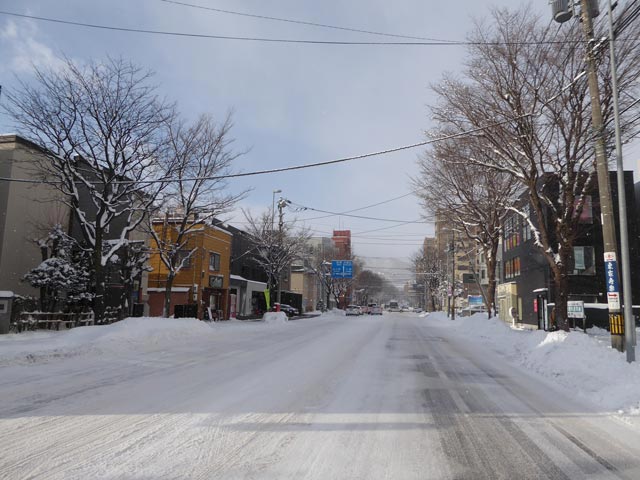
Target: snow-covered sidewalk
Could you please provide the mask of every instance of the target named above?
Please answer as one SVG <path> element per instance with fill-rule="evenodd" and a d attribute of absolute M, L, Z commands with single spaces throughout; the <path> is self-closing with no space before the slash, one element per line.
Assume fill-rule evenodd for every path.
<path fill-rule="evenodd" d="M 626 355 L 610 348 L 610 337 L 607 331 L 597 328 L 588 330 L 588 335 L 577 329 L 568 333 L 563 331 L 549 332 L 516 329 L 496 318 L 488 319 L 486 314 L 479 313 L 469 317 L 456 318 L 453 322 L 443 313 L 439 312 L 428 315 L 425 320 L 435 323 L 475 342 L 487 346 L 511 363 L 519 365 L 536 374 L 550 380 L 572 394 L 596 404 L 607 410 L 630 415 L 640 415 L 640 366 L 638 362 L 630 364 L 626 362 Z"/>

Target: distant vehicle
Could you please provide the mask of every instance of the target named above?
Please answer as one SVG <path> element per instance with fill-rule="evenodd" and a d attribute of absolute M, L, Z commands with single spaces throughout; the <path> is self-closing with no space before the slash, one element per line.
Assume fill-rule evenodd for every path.
<path fill-rule="evenodd" d="M 345 315 L 348 316 L 359 316 L 360 314 L 360 308 L 356 305 L 348 305 L 345 311 Z"/>
<path fill-rule="evenodd" d="M 423 309 L 419 307 L 418 307 L 414 309 L 414 312 L 417 313 L 422 313 L 423 311 Z"/>
<path fill-rule="evenodd" d="M 357 306 L 359 313 L 359 315 L 363 315 L 364 313 L 364 307 L 361 306 Z"/>
<path fill-rule="evenodd" d="M 389 302 L 388 307 L 388 311 L 391 312 L 401 312 L 401 309 L 398 302 L 394 300 L 393 300 Z"/>
<path fill-rule="evenodd" d="M 280 304 L 280 311 L 284 312 L 287 316 L 291 317 L 300 315 L 299 314 L 299 310 L 294 307 L 291 306 L 286 304 Z"/>
<path fill-rule="evenodd" d="M 372 315 L 381 315 L 383 314 L 382 307 L 374 303 L 373 304 L 369 304 L 369 314 Z"/>

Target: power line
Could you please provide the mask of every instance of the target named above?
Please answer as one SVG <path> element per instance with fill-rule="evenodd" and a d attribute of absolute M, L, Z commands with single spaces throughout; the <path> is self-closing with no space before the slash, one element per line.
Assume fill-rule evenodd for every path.
<path fill-rule="evenodd" d="M 384 150 L 326 161 L 287 167 L 232 174 L 213 176 L 206 176 L 178 179 L 166 177 L 161 179 L 128 181 L 122 180 L 111 182 L 111 184 L 129 184 L 134 183 L 146 185 L 160 183 L 173 183 L 177 181 L 184 182 L 202 180 L 218 180 L 244 177 L 298 170 L 347 162 L 411 149 L 476 133 L 481 131 L 508 123 L 519 118 L 525 118 L 534 114 L 528 113 L 513 118 L 494 123 L 489 125 L 442 136 L 404 146 L 391 148 Z M 21 183 L 57 185 L 63 183 L 59 181 L 50 181 L 19 178 L 0 177 L 0 181 L 5 181 Z M 102 182 L 77 182 L 84 184 L 99 184 Z M 58 156 L 51 152 L 48 152 L 49 155 Z M 423 223 L 415 221 L 407 223 Z"/>
<path fill-rule="evenodd" d="M 468 130 L 464 130 L 454 133 L 411 144 L 379 151 L 331 160 L 307 164 L 241 173 L 212 176 L 202 176 L 178 179 L 166 177 L 152 180 L 121 180 L 110 182 L 112 184 L 132 184 L 147 185 L 161 183 L 173 183 L 177 181 L 187 182 L 192 181 L 219 180 L 285 172 L 341 163 L 407 150 L 439 142 L 462 137 L 513 122 L 514 120 L 541 115 L 544 108 L 555 99 L 566 89 L 583 77 L 584 71 L 566 85 L 559 94 L 549 99 L 536 111 L 519 115 L 491 124 Z M 0 181 L 22 183 L 56 185 L 64 182 L 58 181 L 50 181 L 19 178 L 0 177 Z M 59 156 L 45 148 L 40 147 L 46 154 L 60 158 Z M 94 184 L 98 185 L 102 183 L 97 181 L 91 182 L 76 182 L 76 183 L 86 185 Z M 398 226 L 410 223 L 425 223 L 417 220 L 401 222 Z M 327 212 L 332 216 L 341 215 L 334 212 Z M 373 230 L 371 231 L 385 230 L 384 229 Z M 5 13 L 0 10 L 0 14 Z"/>
<path fill-rule="evenodd" d="M 362 207 L 361 207 L 336 214 L 332 214 L 314 217 L 309 218 L 301 219 L 303 221 L 307 221 L 319 219 L 329 218 L 335 216 L 341 216 L 350 213 L 363 210 L 395 201 L 412 195 L 415 193 L 410 191 L 409 193 L 380 202 Z"/>
<path fill-rule="evenodd" d="M 459 41 L 407 35 L 395 34 L 349 27 L 345 27 L 307 21 L 248 13 L 228 10 L 189 3 L 172 0 L 159 0 L 161 2 L 193 8 L 234 15 L 252 18 L 311 26 L 360 33 L 389 37 L 440 42 L 459 43 Z"/>
<path fill-rule="evenodd" d="M 294 205 L 304 210 L 310 210 L 322 213 L 326 213 L 335 216 L 344 216 L 352 218 L 357 218 L 362 219 L 380 221 L 391 222 L 398 223 L 396 222 L 413 223 L 425 223 L 424 221 L 422 222 L 407 221 L 395 219 L 389 219 L 374 217 L 356 215 L 346 214 L 342 214 L 318 209 L 301 205 L 294 202 L 289 201 L 291 205 Z"/>
<path fill-rule="evenodd" d="M 359 41 L 337 41 L 281 38 L 256 37 L 202 34 L 122 27 L 74 21 L 4 11 L 0 11 L 0 15 L 6 15 L 40 21 L 97 29 L 135 33 L 180 37 L 259 42 L 271 43 L 294 44 L 329 45 L 382 46 L 472 46 L 485 45 L 489 46 L 516 45 L 534 45 L 580 43 L 580 40 L 567 40 L 511 42 L 496 41 L 492 42 L 468 41 L 399 41 L 395 42 L 389 41 L 385 42 Z M 637 41 L 634 37 L 626 39 L 619 39 L 619 41 Z"/>
<path fill-rule="evenodd" d="M 180 37 L 199 38 L 225 40 L 277 43 L 302 44 L 331 45 L 389 45 L 408 46 L 412 45 L 421 46 L 431 46 L 462 45 L 469 44 L 468 42 L 436 41 L 396 42 L 344 41 L 311 40 L 303 39 L 272 38 L 262 37 L 234 36 L 223 35 L 203 34 L 134 28 L 89 23 L 37 16 L 33 15 L 21 14 L 14 12 L 0 11 L 0 14 L 53 23 L 97 29 L 135 33 Z"/>
<path fill-rule="evenodd" d="M 360 232 L 358 232 L 354 235 L 361 235 L 366 233 L 370 233 L 395 228 L 408 224 L 413 223 L 418 223 L 418 221 L 410 221 L 408 222 L 401 222 L 396 225 L 369 230 Z"/>

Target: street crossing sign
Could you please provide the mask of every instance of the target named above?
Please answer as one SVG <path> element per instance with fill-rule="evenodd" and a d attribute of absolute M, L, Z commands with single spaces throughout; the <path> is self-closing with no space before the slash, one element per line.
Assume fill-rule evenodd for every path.
<path fill-rule="evenodd" d="M 353 278 L 353 262 L 350 260 L 332 260 L 332 267 L 331 274 L 332 278 L 341 279 L 349 279 Z"/>

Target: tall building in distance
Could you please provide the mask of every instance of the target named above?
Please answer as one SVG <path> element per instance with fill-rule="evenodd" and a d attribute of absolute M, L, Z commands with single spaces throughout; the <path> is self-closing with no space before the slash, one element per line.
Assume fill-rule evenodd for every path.
<path fill-rule="evenodd" d="M 436 237 L 425 237 L 423 245 L 423 250 L 424 254 L 430 257 L 438 256 L 437 255 Z"/>
<path fill-rule="evenodd" d="M 334 243 L 336 255 L 335 259 L 351 259 L 352 252 L 351 245 L 351 230 L 334 230 L 332 239 Z"/>

